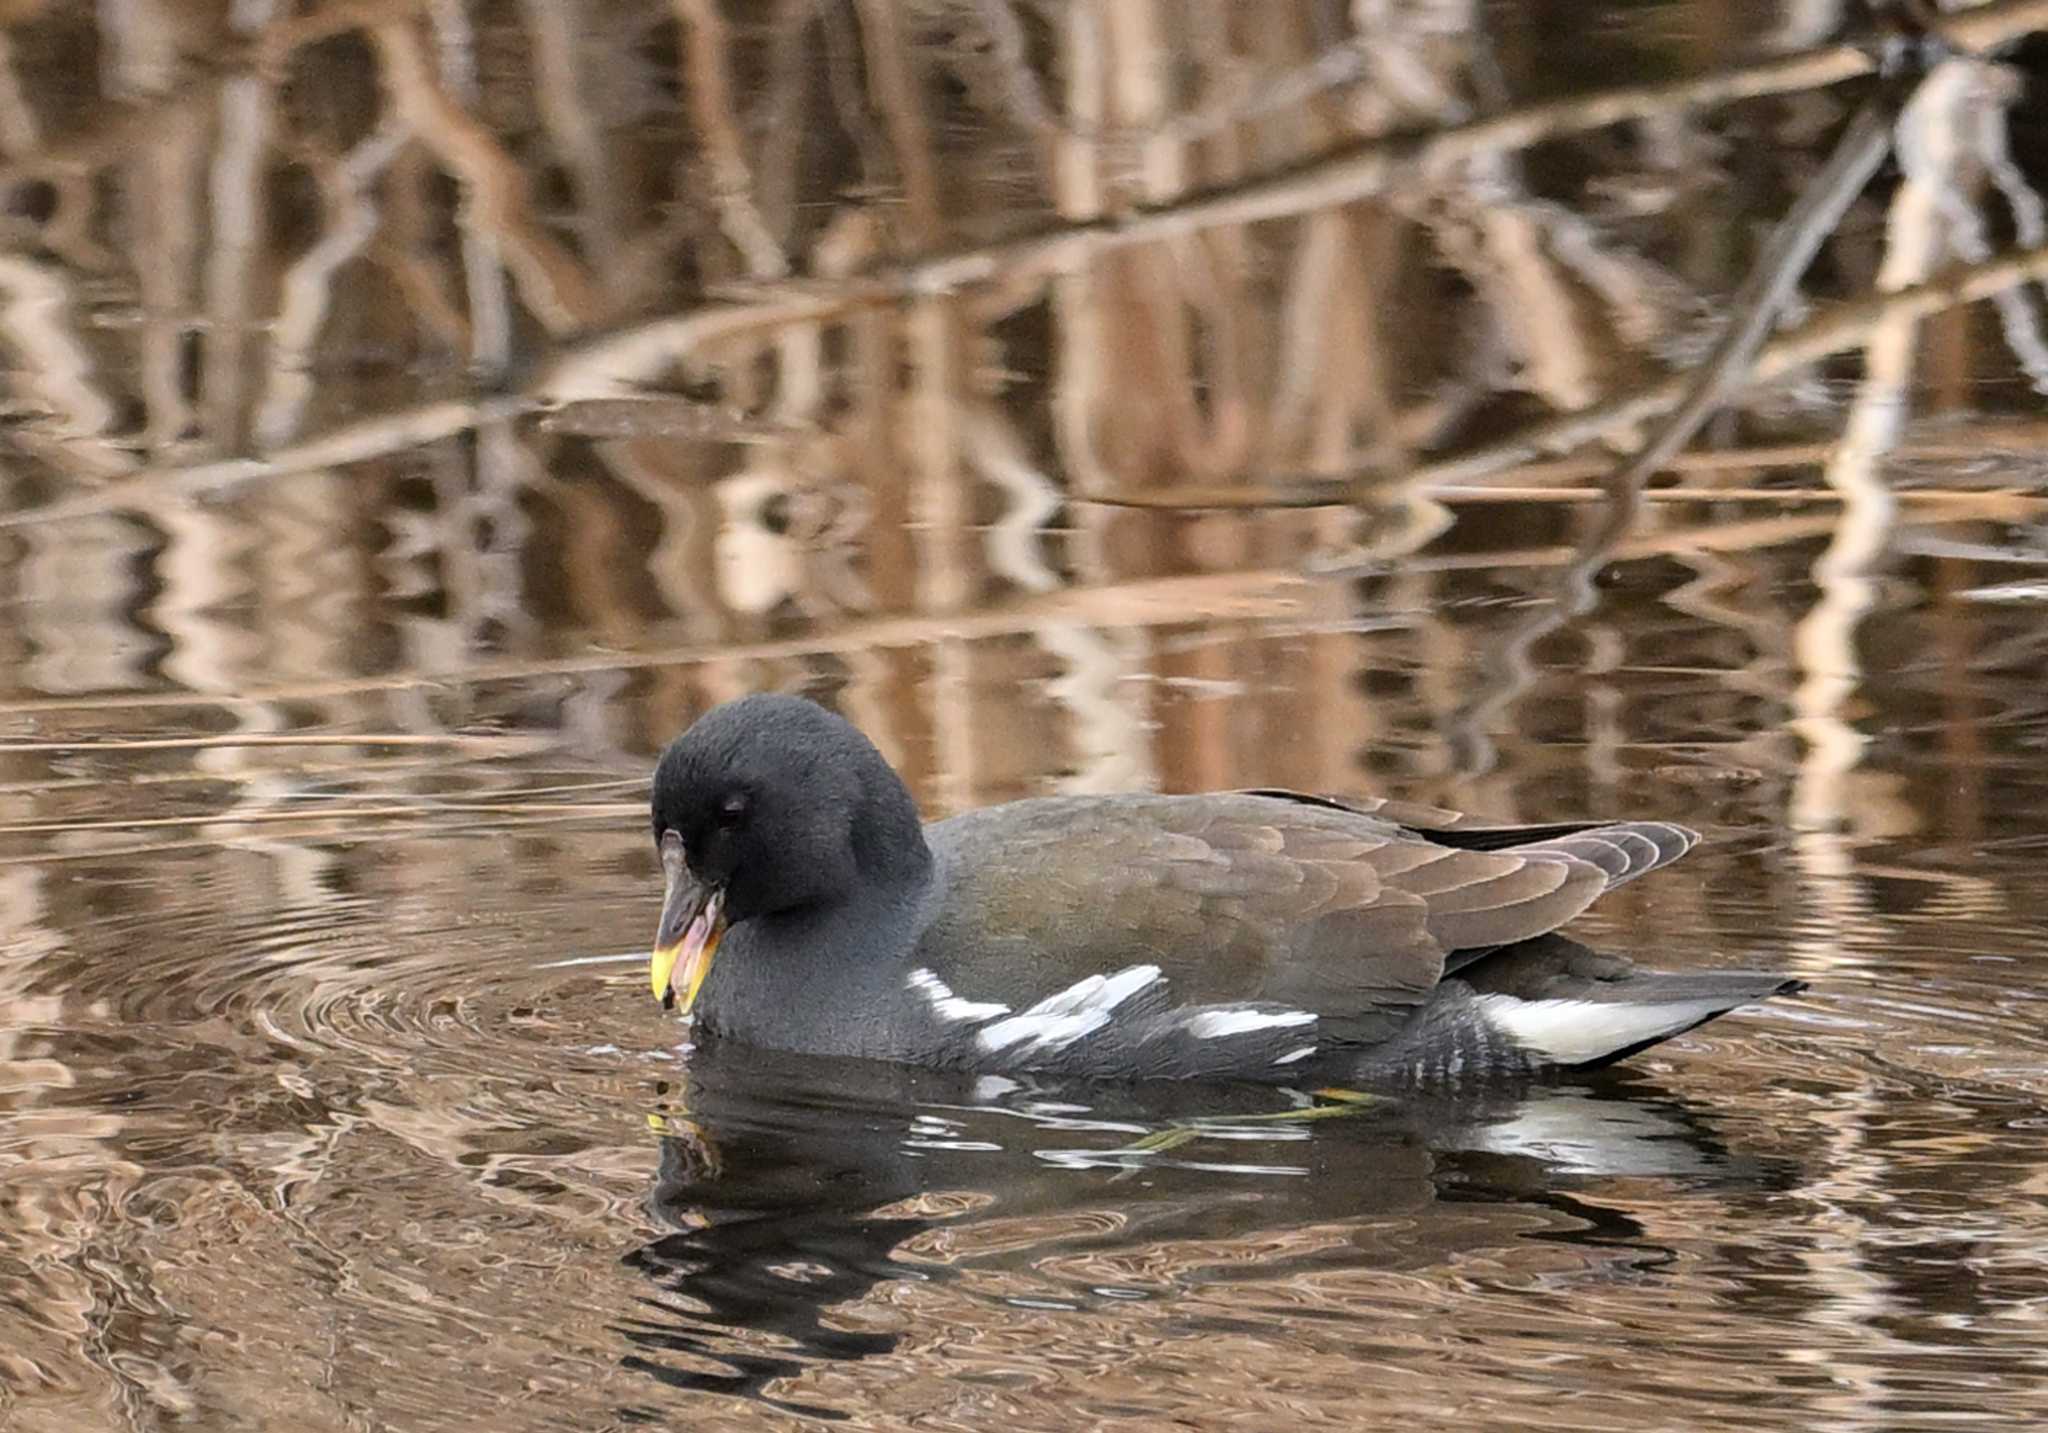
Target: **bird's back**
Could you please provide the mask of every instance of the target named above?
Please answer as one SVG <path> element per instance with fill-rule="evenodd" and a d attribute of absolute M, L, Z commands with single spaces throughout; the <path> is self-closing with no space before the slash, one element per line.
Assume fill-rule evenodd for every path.
<path fill-rule="evenodd" d="M 911 963 L 926 992 L 946 991 L 945 1011 L 979 1015 L 1024 1046 L 1018 1057 L 1060 1067 L 1132 1062 L 1134 1044 L 1154 1051 L 1142 1064 L 1197 1064 L 1247 1074 L 1304 1044 L 1365 1048 L 1398 1038 L 1465 952 L 1505 947 L 1555 930 L 1612 885 L 1674 859 L 1692 843 L 1691 833 L 1665 823 L 1510 828 L 1482 826 L 1452 812 L 1258 791 L 1191 796 L 1132 795 L 1040 798 L 972 812 L 926 828 L 936 859 L 937 897 Z M 1033 1010 L 1050 1038 L 1024 1043 Z"/>

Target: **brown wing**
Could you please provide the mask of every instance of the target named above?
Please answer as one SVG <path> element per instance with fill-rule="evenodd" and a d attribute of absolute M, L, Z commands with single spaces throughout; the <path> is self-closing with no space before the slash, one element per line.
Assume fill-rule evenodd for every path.
<path fill-rule="evenodd" d="M 1449 951 L 1508 943 L 1547 932 L 1582 911 L 1614 878 L 1568 843 L 1587 839 L 1572 828 L 1519 849 L 1469 849 L 1429 839 L 1407 824 L 1349 804 L 1251 792 L 1197 797 L 1060 798 L 1017 803 L 938 823 L 929 833 L 947 868 L 947 897 L 919 952 L 942 971 L 970 953 L 981 981 L 974 996 L 1024 1005 L 1069 981 L 1142 963 L 1160 965 L 1176 1005 L 1275 1001 L 1318 1014 L 1325 1034 L 1369 1041 L 1388 1034 L 1438 984 Z"/>

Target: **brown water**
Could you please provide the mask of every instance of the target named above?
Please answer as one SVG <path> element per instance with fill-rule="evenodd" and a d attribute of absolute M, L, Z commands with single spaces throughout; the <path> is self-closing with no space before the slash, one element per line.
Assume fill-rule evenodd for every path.
<path fill-rule="evenodd" d="M 2048 637 L 2043 435 L 2027 370 L 2040 296 L 1863 319 L 1822 361 L 1745 394 L 1651 501 L 1578 619 L 1524 641 L 1596 518 L 1600 446 L 1530 464 L 1490 442 L 1638 387 L 1701 351 L 1765 224 L 1787 206 L 1861 92 L 1816 73 L 1741 102 L 1647 102 L 1637 120 L 1379 169 L 1361 142 L 1828 45 L 1832 7 L 797 3 L 197 6 L 0 5 L 0 337 L 10 354 L 0 528 L 0 1426 L 12 1429 L 1069 1428 L 1910 1428 L 2033 1423 L 2048 1396 Z M 704 1049 L 648 1000 L 638 956 L 656 914 L 643 778 L 658 747 L 708 704 L 764 687 L 817 695 L 870 730 L 934 814 L 1035 792 L 1271 784 L 1392 794 L 1518 819 L 1670 814 L 1711 838 L 1681 865 L 1602 904 L 1587 937 L 1668 965 L 1785 965 L 1812 989 L 1664 1045 L 1600 1083 L 1390 1103 L 1315 1123 L 1253 1119 L 1306 1100 L 1285 1092 L 981 1082 Z M 1967 70 L 1821 253 L 1795 324 L 2033 235 L 2026 205 L 2039 108 Z M 1357 483 L 1356 506 L 1250 507 L 1319 477 Z"/>

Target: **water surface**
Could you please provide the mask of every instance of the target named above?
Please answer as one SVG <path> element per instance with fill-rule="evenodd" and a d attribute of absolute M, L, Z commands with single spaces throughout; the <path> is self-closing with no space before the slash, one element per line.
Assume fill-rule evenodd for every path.
<path fill-rule="evenodd" d="M 1829 358 L 1742 393 L 1600 571 L 1593 608 L 1541 635 L 1560 571 L 1594 530 L 1601 443 L 1504 458 L 1506 440 L 1654 382 L 1701 352 L 1765 225 L 1787 206 L 1862 92 L 1803 80 L 1739 102 L 1688 103 L 1361 181 L 1356 146 L 1829 46 L 1840 20 L 1800 5 L 1581 8 L 1180 4 L 434 4 L 419 7 L 27 7 L 0 47 L 7 416 L 0 527 L 0 1421 L 10 1429 L 1003 1427 L 1892 1428 L 2031 1422 L 2048 1396 L 2048 919 L 2042 432 L 2029 338 L 2041 298 L 1871 317 Z M 1608 899 L 1575 933 L 1666 965 L 1784 966 L 1812 989 L 1673 1041 L 1595 1083 L 1404 1097 L 1299 1121 L 1314 1092 L 980 1080 L 699 1047 L 648 999 L 638 963 L 659 899 L 643 784 L 659 746 L 707 705 L 759 688 L 810 693 L 868 729 L 934 815 L 1037 792 L 1274 785 L 1387 794 L 1523 820 L 1664 814 L 1710 838 L 1681 865 Z M 2028 236 L 2033 101 L 1972 71 L 1824 247 L 1795 326 Z"/>

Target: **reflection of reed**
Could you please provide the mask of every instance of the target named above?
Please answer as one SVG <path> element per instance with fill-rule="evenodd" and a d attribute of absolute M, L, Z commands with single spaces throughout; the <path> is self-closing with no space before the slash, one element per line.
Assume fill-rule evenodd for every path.
<path fill-rule="evenodd" d="M 1842 713 L 1864 678 L 1855 635 L 1878 595 L 1869 567 L 1882 554 L 1897 508 L 1876 465 L 1900 435 L 1918 330 L 1916 318 L 1903 317 L 1879 327 L 1864 349 L 1864 372 L 1842 440 L 1825 469 L 1826 480 L 1842 497 L 1840 520 L 1813 573 L 1822 596 L 1794 630 L 1793 651 L 1802 679 L 1792 694 L 1793 728 L 1805 744 L 1787 810 L 1807 894 L 1817 907 L 1800 924 L 1799 950 L 1806 966 L 1820 970 L 1846 960 L 1844 950 L 1882 948 L 1884 932 L 1854 865 L 1853 837 L 1886 833 L 1883 793 L 1867 780 L 1853 795 L 1850 786 L 1867 741 Z M 1899 1356 L 1895 1290 L 1866 1257 L 1867 1210 L 1886 1178 L 1882 1154 L 1871 1150 L 1867 1128 L 1879 1114 L 1876 1093 L 1867 1086 L 1831 1118 L 1832 1175 L 1809 1190 L 1828 1232 L 1804 1257 L 1828 1295 L 1811 1317 L 1864 1355 L 1832 1362 L 1841 1391 L 1830 1414 L 1845 1427 L 1882 1426 L 1886 1396 L 1885 1371 Z M 1935 157 L 1928 148 L 1954 132 L 1949 113 L 1969 83 L 1967 67 L 1953 61 L 1932 75 L 1900 120 L 1906 178 L 1891 202 L 1879 289 L 1895 290 L 1925 279 L 1940 253 L 1937 191 L 1952 155 Z"/>
<path fill-rule="evenodd" d="M 31 1397 L 45 1414 L 62 1407 L 80 1422 L 94 1421 L 82 1404 L 89 1388 L 80 1353 L 97 1352 L 111 1377 L 122 1375 L 106 1358 L 115 1314 L 139 1292 L 96 1260 L 94 1250 L 103 1246 L 102 1211 L 137 1187 L 144 1170 L 118 1151 L 127 1120 L 111 1110 L 82 1108 L 71 1095 L 81 1078 L 51 1034 L 88 1012 L 73 995 L 44 993 L 46 967 L 68 944 L 48 896 L 49 872 L 20 867 L 0 872 L 0 916 L 9 934 L 0 948 L 0 1105 L 6 1132 L 0 1163 L 0 1304 L 9 1310 L 9 1337 L 0 1364 L 10 1408 Z"/>
<path fill-rule="evenodd" d="M 608 34 L 574 10 L 534 3 L 491 14 L 452 0 L 282 15 L 255 0 L 208 19 L 153 5 L 108 12 L 105 73 L 71 78 L 126 108 L 81 122 L 22 79 L 37 21 L 7 35 L 0 132 L 11 176 L 55 190 L 21 219 L 45 248 L 0 258 L 27 422 L 15 436 L 52 501 L 12 508 L 28 637 L 7 715 L 101 720 L 198 702 L 256 733 L 315 720 L 438 729 L 489 710 L 493 684 L 571 682 L 583 695 L 582 740 L 643 746 L 712 696 L 767 681 L 833 685 L 893 727 L 907 761 L 957 804 L 989 769 L 986 691 L 1038 679 L 1077 716 L 1076 782 L 1220 780 L 1279 718 L 1260 692 L 1297 683 L 1340 720 L 1274 758 L 1341 785 L 1388 702 L 1361 690 L 1349 636 L 1323 632 L 1299 660 L 1258 634 L 1344 620 L 1341 571 L 1414 573 L 1418 629 L 1461 662 L 1477 636 L 1427 611 L 1445 573 L 1584 564 L 1585 451 L 1677 405 L 1700 295 L 1725 291 L 1742 256 L 1685 250 L 1700 173 L 1732 141 L 1789 186 L 1801 162 L 1750 99 L 1814 91 L 1871 71 L 1862 49 L 1834 44 L 1666 82 L 1519 103 L 1477 59 L 1476 30 L 1399 7 L 1355 7 L 1351 30 L 1290 10 L 1255 25 L 1201 6 L 962 7 L 985 52 L 942 41 L 927 13 L 867 2 L 787 7 L 758 27 L 705 0 L 627 6 Z M 1789 705 L 1770 607 L 1743 601 L 1740 552 L 1858 531 L 1855 485 L 1795 492 L 1766 468 L 1824 456 L 1778 423 L 1746 447 L 1673 458 L 1682 486 L 1643 495 L 1660 515 L 1613 555 L 1674 558 L 1702 575 L 1673 599 L 1745 636 L 1721 655 L 1753 697 Z M 2010 345 L 2038 367 L 2021 294 L 2045 272 L 2038 198 L 2002 140 L 2007 93 L 1985 79 L 1944 121 L 2028 248 L 1996 255 L 1968 186 L 1941 195 L 1965 269 L 1885 268 L 1877 296 L 1823 310 L 1766 344 L 1741 407 L 1771 417 L 1769 384 L 1975 299 L 1997 299 Z M 2036 495 L 1943 487 L 1900 495 L 1898 522 L 2032 519 Z M 1586 712 L 1614 781 L 1631 636 L 1610 630 Z M 2038 0 L 2003 0 L 1942 22 L 1967 47 L 2019 35 L 2048 14 Z M 1193 517 L 1134 508 L 1270 508 L 1367 500 L 1373 510 Z M 1469 668 L 1428 671 L 1437 719 L 1473 698 Z M 122 310 L 77 236 L 118 236 Z M 1833 252 L 1835 292 L 1859 292 L 1868 262 L 1848 243 Z M 1599 175 L 1578 188 L 1545 181 L 1540 145 Z M 600 688 L 645 709 L 616 725 L 587 715 Z M 117 179 L 121 225 L 75 175 Z M 192 71 L 181 56 L 211 46 L 230 55 L 219 73 Z M 1464 542 L 1477 521 L 1518 527 L 1514 542 Z"/>
<path fill-rule="evenodd" d="M 1840 781 L 1859 762 L 1864 739 L 1836 714 L 1845 698 L 1854 692 L 1862 672 L 1853 647 L 1856 626 L 1876 596 L 1867 569 L 1883 549 L 1896 510 L 1889 490 L 1876 472 L 1877 463 L 1895 441 L 1902 423 L 1919 324 L 1912 316 L 1881 325 L 1864 348 L 1865 376 L 1852 405 L 1842 441 L 1825 469 L 1826 480 L 1843 498 L 1840 525 L 1814 573 L 1823 598 L 1797 629 L 1794 646 L 1804 677 L 1794 697 L 1798 728 L 1809 749 L 1792 815 L 1808 831 L 1838 828 L 1846 813 Z M 1900 120 L 1901 133 L 1920 140 L 1900 145 L 1908 172 L 1891 205 L 1884 262 L 1876 279 L 1879 289 L 1892 291 L 1926 279 L 1940 253 L 1934 186 L 1942 182 L 1927 163 L 1926 140 L 1951 129 L 1945 109 L 1953 107 L 1967 69 L 1954 61 L 1931 76 Z M 1934 162 L 1954 162 L 1951 154 Z"/>

